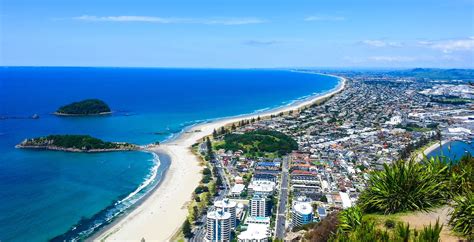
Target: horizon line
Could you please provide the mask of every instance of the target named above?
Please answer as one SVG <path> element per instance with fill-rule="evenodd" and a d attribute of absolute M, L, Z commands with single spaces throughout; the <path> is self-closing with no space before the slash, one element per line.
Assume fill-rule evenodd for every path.
<path fill-rule="evenodd" d="M 0 65 L 0 68 L 107 68 L 140 69 L 211 69 L 250 70 L 254 69 L 267 70 L 286 69 L 284 70 L 297 69 L 308 69 L 331 70 L 369 70 L 367 69 L 376 70 L 399 70 L 422 69 L 456 70 L 474 70 L 474 67 L 421 67 L 417 66 L 407 67 L 379 67 L 375 66 L 369 67 L 340 67 L 330 66 L 324 67 L 320 66 L 278 67 L 196 67 L 174 66 L 176 67 L 168 66 L 105 66 L 107 65 L 102 66 L 62 65 Z"/>

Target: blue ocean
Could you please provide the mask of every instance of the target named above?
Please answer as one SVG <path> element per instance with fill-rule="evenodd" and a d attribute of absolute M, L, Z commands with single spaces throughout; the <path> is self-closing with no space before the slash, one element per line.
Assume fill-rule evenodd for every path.
<path fill-rule="evenodd" d="M 284 105 L 300 98 L 334 89 L 338 82 L 337 78 L 327 76 L 282 70 L 251 70 L 203 69 L 44 67 L 0 67 L 0 241 L 44 241 L 87 233 L 132 206 L 150 190 L 156 187 L 169 165 L 169 159 L 165 154 L 155 158 L 153 154 L 142 152 L 120 152 L 93 154 L 24 150 L 13 147 L 24 139 L 51 134 L 88 134 L 109 141 L 120 141 L 144 144 L 166 140 L 182 131 L 185 127 L 212 119 L 255 112 Z M 57 117 L 51 114 L 60 106 L 88 98 L 98 98 L 104 100 L 113 110 L 113 115 L 101 117 Z M 34 114 L 39 115 L 40 119 L 31 119 Z"/>

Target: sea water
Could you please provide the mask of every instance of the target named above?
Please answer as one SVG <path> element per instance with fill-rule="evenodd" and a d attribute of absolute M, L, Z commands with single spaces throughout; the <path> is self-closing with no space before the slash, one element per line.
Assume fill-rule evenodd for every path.
<path fill-rule="evenodd" d="M 150 68 L 90 68 L 68 67 L 0 67 L 0 241 L 45 241 L 54 238 L 69 238 L 101 224 L 130 207 L 159 183 L 169 165 L 169 157 L 163 155 L 158 158 L 149 153 L 139 152 L 115 152 L 91 154 L 17 149 L 13 147 L 24 139 L 51 134 L 87 134 L 109 141 L 120 141 L 143 144 L 166 140 L 190 125 L 212 119 L 254 112 L 284 105 L 299 98 L 334 89 L 338 82 L 337 78 L 327 76 L 283 70 L 174 69 Z M 88 98 L 97 98 L 107 102 L 113 111 L 112 115 L 100 117 L 58 117 L 51 114 L 60 106 Z M 31 119 L 34 114 L 39 115 L 39 119 Z"/>

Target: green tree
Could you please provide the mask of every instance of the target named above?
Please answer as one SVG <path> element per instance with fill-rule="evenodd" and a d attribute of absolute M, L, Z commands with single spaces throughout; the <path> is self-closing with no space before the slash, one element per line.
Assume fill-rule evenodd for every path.
<path fill-rule="evenodd" d="M 185 238 L 191 238 L 193 235 L 191 225 L 188 219 L 186 219 L 182 226 L 182 231 L 184 235 Z"/>

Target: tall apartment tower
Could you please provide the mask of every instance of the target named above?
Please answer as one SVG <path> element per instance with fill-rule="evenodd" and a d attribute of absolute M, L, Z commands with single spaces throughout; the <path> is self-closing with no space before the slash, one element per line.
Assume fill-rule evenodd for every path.
<path fill-rule="evenodd" d="M 259 217 L 269 217 L 271 214 L 271 202 L 266 196 L 258 195 L 254 195 L 252 199 L 250 201 L 250 216 Z"/>
<path fill-rule="evenodd" d="M 231 223 L 231 228 L 234 229 L 235 229 L 236 225 L 236 209 L 237 203 L 226 198 L 225 199 L 217 201 L 214 204 L 215 207 L 231 214 L 231 219 L 230 217 Z"/>
<path fill-rule="evenodd" d="M 231 214 L 220 209 L 218 209 L 208 212 L 207 216 L 206 227 L 207 231 L 206 232 L 206 240 L 210 242 L 222 242 L 231 240 Z"/>

